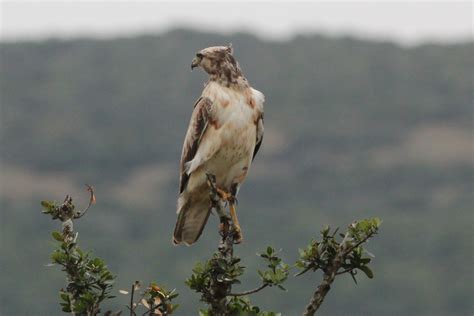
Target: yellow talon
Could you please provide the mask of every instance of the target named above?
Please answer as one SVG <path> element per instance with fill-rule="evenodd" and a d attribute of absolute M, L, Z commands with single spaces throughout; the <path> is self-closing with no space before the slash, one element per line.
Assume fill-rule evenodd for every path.
<path fill-rule="evenodd" d="M 233 226 L 233 229 L 235 233 L 235 238 L 234 240 L 236 244 L 242 243 L 243 237 L 240 225 L 237 217 L 235 205 L 236 204 L 236 200 L 234 196 L 226 191 L 216 186 L 216 191 L 220 198 L 224 201 L 228 202 L 229 204 L 230 214 Z M 223 226 L 219 228 L 223 232 L 225 228 Z"/>
<path fill-rule="evenodd" d="M 240 225 L 237 217 L 235 205 L 233 202 L 230 202 L 229 204 L 231 219 L 232 217 L 233 226 L 235 233 L 235 243 L 239 244 L 243 241 L 243 237 Z"/>
<path fill-rule="evenodd" d="M 232 200 L 232 194 L 231 194 L 224 190 L 218 187 L 216 187 L 216 190 L 218 194 L 221 198 L 222 200 L 227 201 Z"/>

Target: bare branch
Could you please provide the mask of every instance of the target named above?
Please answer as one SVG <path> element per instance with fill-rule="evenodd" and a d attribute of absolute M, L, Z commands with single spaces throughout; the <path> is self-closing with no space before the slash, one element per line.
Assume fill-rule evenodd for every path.
<path fill-rule="evenodd" d="M 336 275 L 340 275 L 346 273 L 351 272 L 356 268 L 350 268 L 343 270 L 336 273 Z"/>
<path fill-rule="evenodd" d="M 251 294 L 256 293 L 265 288 L 269 285 L 267 284 L 263 284 L 257 288 L 243 292 L 239 293 L 231 293 L 227 295 L 230 296 L 234 296 L 234 297 L 250 295 Z"/>
<path fill-rule="evenodd" d="M 78 212 L 74 215 L 74 219 L 78 219 L 85 215 L 86 213 L 93 204 L 95 204 L 96 200 L 93 187 L 87 184 L 84 186 L 88 187 L 85 189 L 90 193 L 90 197 L 89 202 L 86 208 L 80 212 Z"/>
<path fill-rule="evenodd" d="M 326 295 L 329 291 L 332 284 L 337 274 L 337 272 L 341 266 L 343 262 L 343 257 L 341 252 L 336 255 L 336 256 L 331 267 L 325 272 L 323 280 L 318 287 L 306 308 L 305 313 L 304 311 L 303 316 L 313 316 L 317 310 L 323 302 Z"/>
<path fill-rule="evenodd" d="M 309 266 L 300 272 L 294 275 L 296 278 L 296 276 L 300 276 L 307 272 L 313 268 L 315 267 L 313 265 L 309 265 Z"/>
<path fill-rule="evenodd" d="M 135 284 L 136 283 L 132 284 L 131 293 L 130 304 L 129 308 L 130 312 L 130 316 L 136 316 L 134 304 L 134 296 L 135 288 Z"/>

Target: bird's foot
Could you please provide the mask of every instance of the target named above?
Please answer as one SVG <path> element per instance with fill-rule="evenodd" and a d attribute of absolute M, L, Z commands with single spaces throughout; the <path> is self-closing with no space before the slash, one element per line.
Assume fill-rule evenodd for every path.
<path fill-rule="evenodd" d="M 230 217 L 222 211 L 220 207 L 216 208 L 221 221 L 219 227 L 219 232 L 222 237 L 230 236 L 228 235 L 231 234 L 235 244 L 240 244 L 243 240 L 243 235 L 239 223 L 236 212 L 235 206 L 238 202 L 235 196 L 227 191 L 217 186 L 215 176 L 211 174 L 206 174 L 209 187 L 211 188 L 211 195 L 210 193 L 211 200 L 214 206 L 219 203 L 219 199 L 224 202 L 229 203 L 230 213 Z M 232 222 L 232 226 L 230 228 L 230 221 Z M 221 210 L 220 212 L 217 210 Z"/>
<path fill-rule="evenodd" d="M 217 193 L 221 199 L 222 200 L 226 202 L 230 202 L 234 201 L 235 197 L 230 193 L 225 190 L 220 188 L 216 186 L 216 188 L 215 188 Z"/>
<path fill-rule="evenodd" d="M 215 176 L 212 174 L 208 173 L 206 174 L 207 178 L 207 182 L 212 192 L 210 193 L 214 192 L 218 194 L 217 195 L 222 201 L 232 203 L 234 204 L 238 204 L 238 201 L 236 197 L 231 193 L 217 186 Z"/>
<path fill-rule="evenodd" d="M 241 230 L 240 225 L 237 225 L 233 224 L 233 236 L 234 242 L 235 244 L 239 244 L 242 243 L 243 239 L 243 235 Z"/>

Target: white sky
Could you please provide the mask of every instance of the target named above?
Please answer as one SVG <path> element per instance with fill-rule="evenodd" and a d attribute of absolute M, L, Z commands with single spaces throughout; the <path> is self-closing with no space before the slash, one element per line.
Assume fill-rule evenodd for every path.
<path fill-rule="evenodd" d="M 276 1 L 268 2 L 234 2 L 230 1 L 206 2 L 193 1 L 189 2 L 176 1 L 172 2 L 144 1 L 73 1 L 69 0 L 55 1 L 12 1 L 1 1 L 0 40 L 5 41 L 24 39 L 41 39 L 51 37 L 68 38 L 78 36 L 108 37 L 125 36 L 146 32 L 162 32 L 174 27 L 187 26 L 195 29 L 215 31 L 224 33 L 246 30 L 263 37 L 275 39 L 286 38 L 296 33 L 324 32 L 334 35 L 355 35 L 361 37 L 395 40 L 404 44 L 414 44 L 424 41 L 436 41 L 449 42 L 469 39 L 473 39 L 473 1 L 447 1 L 443 2 L 425 1 L 332 1 L 318 1 L 293 3 Z"/>

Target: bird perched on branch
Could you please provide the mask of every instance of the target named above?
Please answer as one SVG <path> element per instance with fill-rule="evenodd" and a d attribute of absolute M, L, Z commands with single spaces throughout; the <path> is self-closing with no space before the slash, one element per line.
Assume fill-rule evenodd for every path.
<path fill-rule="evenodd" d="M 178 217 L 174 232 L 173 241 L 176 244 L 184 243 L 190 245 L 197 241 L 201 234 L 211 211 L 210 188 L 207 182 L 207 175 L 211 173 L 215 178 L 218 192 L 222 199 L 228 202 L 233 226 L 237 236 L 235 242 L 241 242 L 242 235 L 235 208 L 235 199 L 240 187 L 247 175 L 250 166 L 261 145 L 263 137 L 263 111 L 264 95 L 249 85 L 233 55 L 233 49 L 230 45 L 205 48 L 197 53 L 191 64 L 191 68 L 200 67 L 209 74 L 209 79 L 199 99 L 196 101 L 184 142 L 181 159 L 180 190 L 177 206 Z"/>

